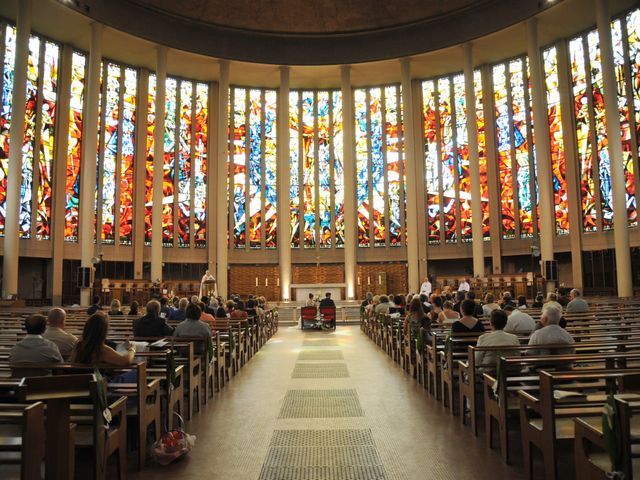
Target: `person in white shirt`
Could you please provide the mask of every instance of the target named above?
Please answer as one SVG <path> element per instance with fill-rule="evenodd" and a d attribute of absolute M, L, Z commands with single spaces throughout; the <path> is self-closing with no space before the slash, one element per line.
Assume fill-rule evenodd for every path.
<path fill-rule="evenodd" d="M 517 333 L 528 334 L 532 332 L 536 329 L 536 322 L 530 315 L 525 312 L 510 305 L 504 307 L 504 310 L 508 316 L 507 324 L 504 330 L 510 333 Z"/>
<path fill-rule="evenodd" d="M 470 285 L 465 277 L 459 284 L 458 291 L 461 292 L 466 292 L 470 291 Z"/>
<path fill-rule="evenodd" d="M 496 309 L 491 312 L 491 323 L 492 331 L 484 334 L 479 337 L 477 343 L 477 347 L 510 346 L 519 346 L 520 344 L 517 336 L 504 331 L 508 321 L 506 312 Z M 475 361 L 482 371 L 492 371 L 497 364 L 497 360 L 502 353 L 498 350 L 493 350 L 489 351 L 476 351 L 475 356 Z"/>
<path fill-rule="evenodd" d="M 529 345 L 555 345 L 562 344 L 573 345 L 575 342 L 571 335 L 559 325 L 562 315 L 562 309 L 551 306 L 544 310 L 540 322 L 542 328 L 532 333 L 529 341 Z M 528 350 L 526 354 L 533 355 L 550 355 L 552 352 L 548 349 L 541 348 L 537 349 Z M 573 346 L 566 349 L 554 350 L 554 354 L 572 354 L 574 350 Z"/>
<path fill-rule="evenodd" d="M 570 296 L 571 300 L 568 304 L 566 308 L 567 313 L 585 312 L 589 312 L 589 305 L 587 301 L 582 297 L 580 291 L 576 289 L 571 289 Z"/>
<path fill-rule="evenodd" d="M 420 293 L 421 295 L 425 295 L 429 297 L 432 291 L 432 285 L 428 277 L 425 277 L 423 282 L 421 286 Z"/>
<path fill-rule="evenodd" d="M 68 357 L 71 353 L 78 340 L 78 338 L 74 335 L 65 331 L 66 312 L 62 308 L 56 307 L 48 311 L 47 324 L 47 328 L 42 338 L 49 340 L 57 345 L 60 352 L 63 357 Z"/>
<path fill-rule="evenodd" d="M 545 302 L 543 305 L 542 309 L 542 313 L 543 313 L 549 308 L 556 308 L 562 311 L 562 306 L 557 300 L 557 294 L 550 291 L 547 295 Z"/>

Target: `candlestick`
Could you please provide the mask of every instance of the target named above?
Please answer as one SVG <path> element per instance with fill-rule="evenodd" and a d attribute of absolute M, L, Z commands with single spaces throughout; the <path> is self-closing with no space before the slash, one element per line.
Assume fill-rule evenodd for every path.
<path fill-rule="evenodd" d="M 268 279 L 269 278 L 265 277 L 265 286 L 268 286 Z"/>
<path fill-rule="evenodd" d="M 367 276 L 367 285 L 371 285 L 371 281 L 370 276 Z"/>
<path fill-rule="evenodd" d="M 255 278 L 255 286 L 258 287 L 259 285 L 259 280 L 257 276 Z"/>

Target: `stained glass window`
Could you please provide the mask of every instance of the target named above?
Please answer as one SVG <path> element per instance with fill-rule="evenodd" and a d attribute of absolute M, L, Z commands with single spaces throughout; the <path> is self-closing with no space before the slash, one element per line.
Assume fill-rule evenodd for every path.
<path fill-rule="evenodd" d="M 208 163 L 208 122 L 209 118 L 208 107 L 208 87 L 204 84 L 197 84 L 195 98 L 195 117 L 194 160 L 194 196 L 193 205 L 194 217 L 193 236 L 196 249 L 206 247 L 207 224 L 206 219 L 207 197 Z"/>
<path fill-rule="evenodd" d="M 104 103 L 101 117 L 103 129 L 101 142 L 99 146 L 100 156 L 98 167 L 101 171 L 101 188 L 99 193 L 101 201 L 101 222 L 101 237 L 102 243 L 113 245 L 115 236 L 114 230 L 115 218 L 116 176 L 116 168 L 118 155 L 120 114 L 119 105 L 122 70 L 120 66 L 112 63 L 107 63 L 102 77 L 107 79 L 103 84 L 103 93 Z"/>
<path fill-rule="evenodd" d="M 467 123 L 468 108 L 466 104 L 464 75 L 459 74 L 422 82 L 423 135 L 425 154 L 425 160 L 428 242 L 432 244 L 439 244 L 443 235 L 445 243 L 470 242 L 472 238 L 471 185 Z M 489 222 L 487 168 L 484 116 L 482 102 L 482 89 L 480 72 L 474 72 L 474 90 L 476 97 L 476 104 L 473 110 L 476 118 L 478 137 L 481 202 L 482 209 L 481 214 L 483 237 L 489 239 Z"/>
<path fill-rule="evenodd" d="M 149 246 L 151 245 L 152 235 L 153 188 L 154 154 L 155 107 L 156 91 L 156 79 L 155 75 L 149 75 L 148 84 L 147 111 L 147 125 L 145 165 L 145 198 L 144 221 L 144 243 Z"/>
<path fill-rule="evenodd" d="M 636 138 L 638 142 L 638 147 L 640 147 L 640 10 L 634 10 L 627 15 L 626 20 L 628 51 L 628 55 L 630 66 L 631 79 L 630 82 L 632 93 L 632 102 L 633 107 L 636 132 Z"/>
<path fill-rule="evenodd" d="M 358 244 L 362 247 L 372 246 L 380 247 L 401 245 L 403 236 L 405 187 L 404 168 L 404 148 L 402 138 L 402 125 L 401 90 L 399 84 L 365 89 L 356 89 L 354 93 L 355 105 L 358 220 Z"/>
<path fill-rule="evenodd" d="M 233 109 L 230 118 L 230 130 L 232 137 L 233 153 L 232 160 L 233 190 L 232 219 L 233 243 L 235 248 L 243 249 L 248 246 L 253 249 L 268 248 L 277 248 L 277 179 L 276 120 L 277 94 L 274 90 L 251 89 L 233 87 L 230 93 L 230 101 Z"/>
<path fill-rule="evenodd" d="M 59 46 L 50 42 L 45 42 L 43 66 L 41 115 L 38 163 L 39 184 L 37 192 L 36 240 L 50 239 L 51 229 L 52 185 L 52 171 L 55 137 L 55 125 L 57 102 L 58 67 L 59 55 Z"/>
<path fill-rule="evenodd" d="M 299 172 L 300 124 L 299 120 L 300 98 L 299 92 L 295 91 L 291 91 L 289 95 L 289 134 L 290 174 L 290 220 L 291 236 L 290 243 L 292 248 L 299 248 L 300 244 L 300 197 Z"/>
<path fill-rule="evenodd" d="M 357 219 L 358 227 L 358 245 L 362 247 L 368 247 L 370 244 L 370 204 L 369 157 L 369 150 L 368 139 L 369 135 L 368 118 L 368 110 L 367 91 L 360 89 L 354 91 L 355 109 L 355 148 L 357 176 L 357 201 L 358 215 Z"/>
<path fill-rule="evenodd" d="M 328 90 L 316 91 L 307 90 L 303 91 L 291 91 L 289 97 L 290 165 L 290 198 L 291 248 L 319 248 L 344 247 L 344 174 L 342 161 L 343 155 L 342 102 L 341 92 Z"/>
<path fill-rule="evenodd" d="M 121 129 L 122 133 L 120 161 L 120 190 L 119 221 L 119 240 L 121 245 L 132 245 L 132 237 L 134 209 L 133 207 L 134 183 L 135 133 L 136 119 L 137 72 L 127 67 L 124 72 L 124 85 Z"/>
<path fill-rule="evenodd" d="M 21 148 L 22 154 L 19 216 L 18 220 L 19 234 L 21 238 L 32 238 L 32 228 L 38 241 L 49 239 L 51 234 L 52 184 L 52 168 L 55 149 L 55 139 L 59 53 L 59 45 L 32 35 L 29 40 L 26 87 L 24 129 Z M 2 33 L 2 100 L 0 114 L 0 235 L 4 235 L 8 159 L 10 142 L 9 134 L 12 117 L 12 102 L 14 75 L 16 32 L 14 27 L 6 26 Z"/>
<path fill-rule="evenodd" d="M 438 144 L 438 118 L 436 108 L 436 91 L 434 81 L 429 80 L 422 83 L 423 119 L 423 130 L 424 140 L 426 184 L 427 206 L 427 217 L 428 239 L 429 244 L 439 244 L 441 235 L 440 222 L 440 192 L 439 183 L 440 175 L 439 171 Z"/>
<path fill-rule="evenodd" d="M 569 42 L 577 148 L 579 156 L 581 197 L 583 228 L 584 232 L 593 232 L 600 229 L 609 230 L 613 228 L 613 206 L 610 157 L 608 148 L 599 39 L 597 30 L 593 30 L 584 35 L 573 39 Z M 632 119 L 638 115 L 638 105 L 636 101 L 638 89 L 638 22 L 638 9 L 626 15 L 626 21 L 614 20 L 611 25 L 612 30 L 613 56 L 617 87 L 617 102 L 620 121 L 622 156 L 625 180 L 627 218 L 629 226 L 638 226 L 635 180 L 634 149 L 632 142 Z M 635 101 L 634 112 L 629 108 Z M 625 66 L 629 62 L 630 70 Z"/>
<path fill-rule="evenodd" d="M 175 241 L 180 249 L 192 246 L 203 249 L 206 245 L 207 158 L 208 112 L 208 85 L 187 80 L 167 77 L 165 85 L 165 121 L 163 167 L 162 233 L 164 247 L 173 247 Z M 145 235 L 145 245 L 151 245 L 153 200 L 153 163 L 155 154 L 154 135 L 155 124 L 156 78 L 154 74 L 149 76 L 147 104 L 145 178 L 145 207 L 144 211 Z"/>
<path fill-rule="evenodd" d="M 191 175 L 192 163 L 191 158 L 192 136 L 192 113 L 193 87 L 191 82 L 185 81 L 180 81 L 180 104 L 178 159 L 178 191 L 177 212 L 178 216 L 177 227 L 178 247 L 190 247 L 190 217 L 191 195 Z"/>
<path fill-rule="evenodd" d="M 558 65 L 556 47 L 550 47 L 543 52 L 543 57 L 546 86 L 547 111 L 550 139 L 551 160 L 556 232 L 559 236 L 569 234 L 568 199 L 566 175 L 566 168 L 560 97 L 558 78 Z"/>
<path fill-rule="evenodd" d="M 84 100 L 86 57 L 74 51 L 72 58 L 72 66 L 70 100 L 68 147 L 67 151 L 66 172 L 65 215 L 65 227 L 64 240 L 70 242 L 78 242 L 78 228 L 80 193 L 80 174 L 84 104 Z"/>
<path fill-rule="evenodd" d="M 481 199 L 483 240 L 490 240 L 490 221 L 489 198 L 487 157 L 486 148 L 486 135 L 483 102 L 482 77 L 480 71 L 474 71 L 474 86 L 476 102 L 476 119 L 478 147 L 478 155 Z"/>

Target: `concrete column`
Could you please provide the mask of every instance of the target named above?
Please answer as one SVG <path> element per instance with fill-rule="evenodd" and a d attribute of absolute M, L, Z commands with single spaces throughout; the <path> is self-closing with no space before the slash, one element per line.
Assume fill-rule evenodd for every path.
<path fill-rule="evenodd" d="M 606 129 L 610 161 L 613 204 L 614 237 L 618 294 L 621 298 L 633 296 L 633 292 L 630 247 L 627 216 L 625 180 L 622 152 L 619 114 L 617 102 L 617 91 L 613 55 L 610 19 L 607 0 L 596 0 L 596 11 L 597 25 L 600 43 L 606 122 Z"/>
<path fill-rule="evenodd" d="M 70 95 L 71 81 L 73 48 L 69 45 L 62 45 L 59 69 L 58 100 L 57 107 L 61 113 L 58 118 L 62 119 L 57 126 L 57 137 L 53 171 L 52 237 L 52 305 L 61 305 L 62 299 L 63 266 L 64 252 L 64 240 L 66 192 L 66 168 L 68 149 Z"/>
<path fill-rule="evenodd" d="M 549 131 L 544 80 L 540 49 L 538 39 L 537 18 L 532 18 L 526 21 L 528 54 L 530 69 L 531 93 L 533 122 L 536 132 L 537 177 L 538 181 L 539 197 L 540 243 L 541 260 L 544 262 L 554 260 L 555 216 L 551 168 Z M 554 288 L 555 282 L 547 282 L 547 290 Z"/>
<path fill-rule="evenodd" d="M 357 217 L 356 184 L 355 146 L 354 142 L 355 132 L 354 104 L 350 73 L 352 68 L 348 65 L 342 65 L 341 70 L 341 82 L 343 113 L 343 154 L 345 202 L 345 239 L 344 248 L 345 270 L 345 281 L 347 285 L 347 299 L 354 299 L 356 295 L 357 257 Z"/>
<path fill-rule="evenodd" d="M 277 209 L 280 221 L 278 226 L 277 235 L 280 277 L 281 298 L 284 302 L 290 300 L 291 268 L 290 226 L 289 217 L 290 166 L 289 135 L 289 111 L 290 69 L 286 66 L 280 66 L 280 87 L 278 96 L 277 135 L 278 146 L 277 150 L 278 160 L 277 180 L 278 184 Z"/>
<path fill-rule="evenodd" d="M 217 187 L 216 230 L 217 271 L 216 275 L 218 294 L 226 299 L 228 292 L 228 224 L 227 201 L 228 183 L 227 150 L 228 108 L 229 74 L 229 63 L 225 60 L 220 60 L 220 74 L 218 94 L 218 108 L 216 113 L 218 125 L 218 146 L 215 157 L 216 161 Z"/>
<path fill-rule="evenodd" d="M 491 238 L 490 244 L 491 248 L 492 264 L 492 274 L 499 274 L 502 272 L 501 255 L 501 244 L 502 240 L 500 208 L 501 204 L 498 166 L 498 154 L 496 134 L 495 113 L 495 109 L 493 89 L 492 72 L 490 66 L 486 65 L 481 68 L 481 72 L 483 95 L 483 110 L 485 122 L 485 138 L 486 146 L 488 177 Z"/>
<path fill-rule="evenodd" d="M 476 115 L 476 102 L 472 50 L 472 44 L 469 42 L 463 45 L 464 65 L 466 115 L 468 140 L 471 189 L 472 233 L 473 270 L 475 278 L 485 276 L 484 261 L 484 250 L 482 226 L 482 211 L 480 181 L 478 137 Z"/>
<path fill-rule="evenodd" d="M 419 292 L 420 285 L 419 270 L 418 242 L 421 241 L 418 237 L 417 180 L 416 175 L 408 175 L 406 181 L 407 185 L 406 200 L 406 234 L 405 241 L 407 248 L 408 276 L 408 292 Z M 411 172 L 416 170 L 415 165 L 418 159 L 416 154 L 414 128 L 414 105 L 410 66 L 410 59 L 404 57 L 401 61 L 402 98 L 404 118 L 408 120 L 404 122 L 405 134 L 405 150 L 407 171 Z"/>
<path fill-rule="evenodd" d="M 19 238 L 19 220 L 22 156 L 22 143 L 24 136 L 24 124 L 26 105 L 26 82 L 29 48 L 29 40 L 31 24 L 31 0 L 26 0 L 18 3 L 18 8 L 16 24 L 16 42 L 14 80 L 14 88 L 12 94 L 12 120 L 10 128 L 10 143 L 7 174 L 7 192 L 5 213 L 3 267 L 3 298 L 18 294 Z"/>
<path fill-rule="evenodd" d="M 414 170 L 410 171 L 407 167 L 405 175 L 415 175 L 416 181 L 416 203 L 419 212 L 426 211 L 426 190 L 424 152 L 423 115 L 421 106 L 422 90 L 420 82 L 413 82 L 413 97 L 418 107 L 414 109 L 413 122 L 415 126 L 414 131 L 414 151 L 416 160 L 414 163 Z M 419 267 L 419 279 L 426 278 L 428 274 L 427 263 L 428 253 L 426 216 L 418 213 L 417 222 L 417 238 L 421 239 L 418 243 Z"/>
<path fill-rule="evenodd" d="M 151 258 L 151 282 L 162 282 L 163 245 L 162 236 L 163 181 L 164 142 L 166 99 L 167 53 L 167 47 L 158 45 L 156 53 L 156 86 L 155 109 L 154 142 L 154 158 L 152 206 L 152 235 Z"/>
<path fill-rule="evenodd" d="M 144 221 L 146 193 L 145 189 L 146 169 L 146 141 L 147 129 L 145 123 L 138 123 L 146 127 L 136 129 L 135 143 L 134 184 L 134 226 L 133 243 L 134 271 L 134 279 L 143 279 L 143 274 L 145 223 Z M 139 71 L 136 112 L 136 117 L 145 121 L 148 117 L 148 87 L 149 71 L 144 68 Z"/>
<path fill-rule="evenodd" d="M 215 260 L 217 239 L 215 233 L 217 205 L 216 191 L 217 185 L 216 178 L 216 164 L 218 148 L 218 126 L 219 120 L 217 115 L 219 101 L 220 103 L 218 84 L 215 82 L 210 82 L 209 86 L 208 121 L 209 119 L 207 139 L 207 201 L 206 218 L 207 232 L 206 236 L 207 244 L 207 248 L 208 270 L 215 276 L 216 264 Z"/>
<path fill-rule="evenodd" d="M 562 40 L 557 43 L 558 85 L 560 96 L 560 108 L 566 170 L 567 191 L 568 201 L 569 233 L 571 249 L 572 283 L 570 283 L 573 287 L 582 289 L 583 283 L 582 236 L 582 211 L 580 193 L 580 186 L 578 158 L 575 142 L 571 140 L 575 138 L 575 126 L 571 113 L 574 108 L 571 87 L 569 59 L 566 40 Z"/>
<path fill-rule="evenodd" d="M 95 21 L 91 26 L 91 39 L 85 91 L 85 112 L 83 124 L 83 137 L 80 186 L 79 225 L 79 244 L 81 248 L 81 267 L 93 268 L 92 259 L 95 251 L 94 240 L 94 227 L 96 184 L 94 172 L 96 172 L 96 154 L 98 143 L 98 129 L 100 78 L 100 72 L 102 57 L 102 36 L 103 26 Z M 89 305 L 91 298 L 91 288 L 81 289 L 80 303 L 84 306 Z"/>

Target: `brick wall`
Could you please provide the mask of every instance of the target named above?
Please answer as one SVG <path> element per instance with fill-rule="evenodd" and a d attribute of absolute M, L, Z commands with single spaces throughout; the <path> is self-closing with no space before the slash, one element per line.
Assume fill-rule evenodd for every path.
<path fill-rule="evenodd" d="M 379 264 L 373 263 L 363 264 L 359 264 L 357 268 L 357 274 L 358 280 L 356 286 L 356 295 L 358 299 L 363 299 L 369 290 L 375 294 L 399 293 L 403 294 L 407 292 L 408 287 L 407 276 L 407 266 L 405 262 L 400 263 L 391 263 Z"/>
<path fill-rule="evenodd" d="M 244 297 L 250 294 L 265 296 L 267 300 L 274 301 L 280 299 L 280 287 L 278 286 L 279 270 L 277 265 L 232 265 L 229 272 L 229 292 L 240 295 Z M 256 277 L 258 281 L 258 286 L 256 286 Z"/>
<path fill-rule="evenodd" d="M 293 265 L 292 268 L 293 284 L 335 283 L 344 283 L 344 264 L 320 264 L 319 266 L 311 265 Z"/>

